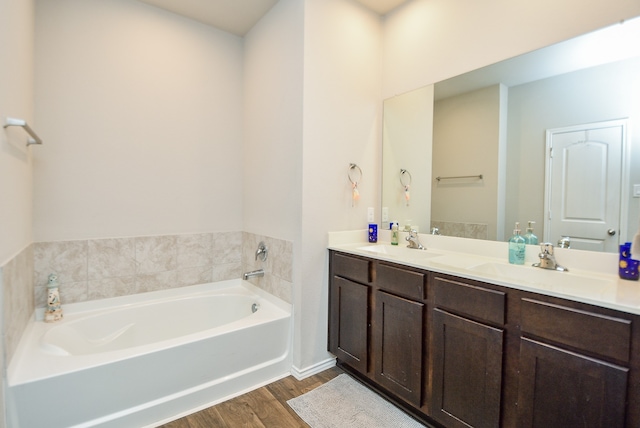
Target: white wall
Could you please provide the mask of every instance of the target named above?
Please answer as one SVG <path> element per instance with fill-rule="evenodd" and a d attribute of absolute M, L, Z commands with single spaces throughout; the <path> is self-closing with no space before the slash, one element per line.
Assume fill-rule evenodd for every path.
<path fill-rule="evenodd" d="M 107 237 L 242 230 L 242 39 L 199 23 L 136 1 L 126 0 L 38 0 L 36 12 L 36 119 L 45 144 L 34 156 L 35 185 L 34 232 L 36 242 Z"/>
<path fill-rule="evenodd" d="M 413 0 L 386 17 L 384 27 L 383 99 L 435 82 L 523 53 L 591 31 L 640 14 L 640 2 L 633 0 L 596 0 L 586 3 L 580 0 L 544 0 L 533 2 L 490 0 L 479 2 L 456 0 Z"/>
<path fill-rule="evenodd" d="M 296 255 L 294 267 L 295 301 L 296 308 L 294 365 L 302 370 L 329 356 L 326 350 L 327 338 L 327 231 L 366 229 L 368 207 L 376 207 L 376 219 L 379 223 L 380 153 L 381 108 L 380 97 L 381 24 L 378 16 L 350 0 L 305 0 L 304 41 L 304 73 L 301 240 L 294 248 Z M 362 170 L 362 179 L 359 188 L 361 197 L 354 208 L 351 202 L 351 186 L 347 175 L 350 162 L 358 164 Z"/>
<path fill-rule="evenodd" d="M 39 125 L 34 122 L 33 58 L 34 5 L 32 0 L 7 0 L 0 2 L 0 95 L 0 120 L 4 126 L 5 117 L 12 117 L 26 120 L 39 133 Z M 31 154 L 41 147 L 26 147 L 27 135 L 22 129 L 15 127 L 4 129 L 0 127 L 0 266 L 32 242 L 32 162 Z"/>
<path fill-rule="evenodd" d="M 244 38 L 244 133 L 243 152 L 244 186 L 241 190 L 243 197 L 243 222 L 245 231 L 292 241 L 299 237 L 299 227 L 301 214 L 302 134 L 303 28 L 304 3 L 298 0 L 280 0 Z"/>

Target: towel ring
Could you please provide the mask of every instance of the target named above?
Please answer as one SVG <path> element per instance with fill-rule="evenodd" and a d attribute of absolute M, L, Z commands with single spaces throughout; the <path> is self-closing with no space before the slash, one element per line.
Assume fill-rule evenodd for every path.
<path fill-rule="evenodd" d="M 350 163 L 348 174 L 349 181 L 354 185 L 357 186 L 357 183 L 361 180 L 362 176 L 362 171 L 360 167 L 356 164 L 354 163 Z M 356 173 L 358 177 L 354 178 L 353 174 Z"/>
<path fill-rule="evenodd" d="M 399 177 L 401 185 L 406 189 L 410 186 L 412 181 L 412 177 L 409 171 L 405 169 L 400 169 L 400 175 Z M 405 178 L 408 177 L 408 180 Z"/>

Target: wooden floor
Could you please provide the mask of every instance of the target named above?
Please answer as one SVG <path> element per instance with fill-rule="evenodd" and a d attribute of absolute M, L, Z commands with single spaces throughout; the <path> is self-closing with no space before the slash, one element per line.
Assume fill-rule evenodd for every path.
<path fill-rule="evenodd" d="M 226 428 L 249 427 L 281 428 L 296 427 L 309 427 L 285 402 L 290 399 L 303 394 L 327 382 L 343 372 L 340 368 L 335 367 L 300 381 L 290 376 L 261 388 L 161 426 L 160 428 L 207 428 L 222 427 Z"/>

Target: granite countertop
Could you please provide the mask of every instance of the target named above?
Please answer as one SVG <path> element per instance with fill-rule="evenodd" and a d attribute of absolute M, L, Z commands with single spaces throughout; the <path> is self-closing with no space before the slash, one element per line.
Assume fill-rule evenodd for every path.
<path fill-rule="evenodd" d="M 537 246 L 528 246 L 525 265 L 508 264 L 506 243 L 494 242 L 471 242 L 460 238 L 421 236 L 423 245 L 427 239 L 427 250 L 408 249 L 402 236 L 399 245 L 393 246 L 388 242 L 380 241 L 373 245 L 359 238 L 365 233 L 353 233 L 346 235 L 341 231 L 339 235 L 330 235 L 328 248 L 346 253 L 400 264 L 408 266 L 512 288 L 575 301 L 640 315 L 640 282 L 620 279 L 617 273 L 617 254 L 594 253 L 574 250 L 563 253 L 557 249 L 556 256 L 558 263 L 569 268 L 568 272 L 547 270 L 531 266 L 537 259 Z M 495 257 L 504 252 L 504 257 Z M 348 236 L 355 237 L 355 241 Z"/>

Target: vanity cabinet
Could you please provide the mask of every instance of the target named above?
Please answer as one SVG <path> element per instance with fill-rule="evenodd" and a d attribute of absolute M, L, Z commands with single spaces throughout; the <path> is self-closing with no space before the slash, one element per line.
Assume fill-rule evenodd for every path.
<path fill-rule="evenodd" d="M 496 428 L 500 426 L 500 412 L 501 408 L 503 353 L 505 306 L 505 293 L 476 286 L 462 281 L 436 275 L 431 282 L 433 293 L 432 335 L 433 383 L 431 398 L 431 410 L 433 418 L 448 427 L 457 427 Z"/>
<path fill-rule="evenodd" d="M 369 361 L 369 309 L 371 289 L 371 261 L 335 253 L 331 259 L 330 269 L 332 276 L 330 283 L 329 330 L 329 350 L 340 359 L 362 373 L 367 373 Z"/>
<path fill-rule="evenodd" d="M 509 427 L 527 428 L 582 427 L 607 428 L 640 426 L 640 316 L 569 300 L 344 253 L 331 250 L 330 255 L 329 350 L 336 355 L 341 366 L 425 422 L 449 428 L 487 428 Z"/>
<path fill-rule="evenodd" d="M 421 407 L 422 391 L 423 352 L 426 343 L 425 324 L 426 305 L 423 303 L 427 276 L 423 273 L 402 269 L 384 264 L 378 264 L 377 269 L 373 335 L 375 367 L 374 379 L 384 388 L 417 407 Z"/>
<path fill-rule="evenodd" d="M 631 320 L 623 318 L 618 318 L 532 299 L 524 298 L 521 303 L 521 325 L 518 423 L 519 427 L 579 426 L 616 428 L 626 426 L 627 391 L 630 359 L 631 333 Z"/>

